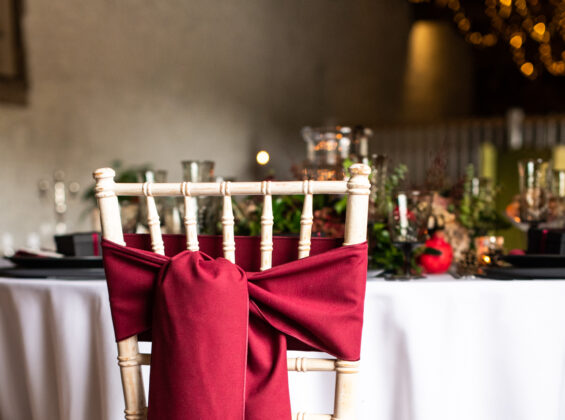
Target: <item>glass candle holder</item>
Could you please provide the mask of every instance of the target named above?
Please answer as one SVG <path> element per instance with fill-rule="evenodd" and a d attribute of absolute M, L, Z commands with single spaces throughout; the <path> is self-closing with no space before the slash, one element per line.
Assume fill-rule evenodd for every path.
<path fill-rule="evenodd" d="M 550 190 L 550 183 L 551 175 L 549 171 L 550 163 L 542 159 L 527 159 L 518 162 L 520 195 L 520 218 L 523 223 L 537 224 L 543 222 L 547 219 Z"/>
<path fill-rule="evenodd" d="M 193 204 L 193 208 L 197 209 L 197 225 L 198 233 L 215 233 L 216 208 L 219 198 L 215 197 L 192 197 Z M 182 162 L 183 174 L 183 180 L 187 182 L 215 182 L 214 172 L 215 162 L 207 160 L 202 161 L 194 160 L 187 160 Z"/>
<path fill-rule="evenodd" d="M 563 227 L 565 220 L 565 170 L 554 170 L 552 173 L 551 192 L 551 196 L 549 201 L 548 218 L 558 226 Z"/>
<path fill-rule="evenodd" d="M 504 237 L 500 236 L 483 236 L 475 238 L 475 247 L 479 264 L 488 266 L 492 265 L 496 265 L 500 256 L 502 256 L 504 249 Z"/>
<path fill-rule="evenodd" d="M 193 160 L 187 160 L 182 162 L 183 174 L 183 180 L 189 182 L 214 182 L 214 172 L 215 162 L 207 160 L 203 161 Z"/>
<path fill-rule="evenodd" d="M 302 129 L 302 135 L 306 143 L 307 157 L 307 177 L 312 179 L 323 180 L 337 180 L 345 178 L 342 165 L 343 161 L 349 157 L 351 142 L 351 128 L 347 127 L 335 126 L 337 127 L 324 127 L 318 128 L 306 127 Z"/>
<path fill-rule="evenodd" d="M 349 153 L 349 159 L 355 162 L 360 163 L 369 164 L 369 141 L 373 136 L 373 131 L 369 128 L 361 126 L 355 126 L 352 132 L 350 148 Z"/>
<path fill-rule="evenodd" d="M 404 253 L 404 265 L 402 274 L 389 276 L 387 278 L 393 280 L 406 280 L 424 277 L 421 275 L 412 275 L 412 255 L 415 248 L 426 241 L 428 234 L 428 223 L 431 213 L 432 197 L 431 193 L 415 190 L 409 191 L 398 191 L 394 198 L 394 207 L 389 215 L 389 227 L 392 240 L 394 245 Z"/>

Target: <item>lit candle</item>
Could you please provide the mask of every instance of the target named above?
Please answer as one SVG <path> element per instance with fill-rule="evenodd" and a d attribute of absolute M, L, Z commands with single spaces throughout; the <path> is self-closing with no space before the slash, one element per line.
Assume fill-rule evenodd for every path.
<path fill-rule="evenodd" d="M 407 240 L 408 222 L 407 198 L 405 194 L 398 194 L 397 198 L 398 204 L 398 209 L 400 221 L 400 235 L 403 240 Z"/>

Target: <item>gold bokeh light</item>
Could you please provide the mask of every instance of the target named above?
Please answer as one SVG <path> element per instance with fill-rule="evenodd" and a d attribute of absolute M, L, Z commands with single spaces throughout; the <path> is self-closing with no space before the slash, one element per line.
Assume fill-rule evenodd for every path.
<path fill-rule="evenodd" d="M 262 150 L 258 152 L 256 156 L 256 160 L 259 165 L 265 165 L 269 162 L 270 158 L 270 156 L 268 152 L 264 150 Z"/>
<path fill-rule="evenodd" d="M 539 22 L 533 26 L 533 30 L 535 34 L 536 35 L 541 39 L 544 35 L 546 31 L 546 26 L 543 22 Z"/>
<path fill-rule="evenodd" d="M 525 62 L 525 63 L 521 65 L 520 69 L 525 76 L 530 76 L 533 74 L 534 68 L 533 64 L 530 62 Z"/>
<path fill-rule="evenodd" d="M 513 47 L 517 49 L 521 47 L 523 43 L 522 36 L 518 34 L 516 34 L 511 37 L 510 41 L 509 41 L 512 46 Z"/>

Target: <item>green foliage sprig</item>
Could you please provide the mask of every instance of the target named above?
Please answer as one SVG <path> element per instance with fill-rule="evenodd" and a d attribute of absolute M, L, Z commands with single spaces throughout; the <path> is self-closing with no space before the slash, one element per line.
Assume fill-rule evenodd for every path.
<path fill-rule="evenodd" d="M 384 223 L 376 223 L 372 225 L 371 236 L 373 240 L 373 245 L 372 252 L 370 256 L 370 266 L 381 269 L 388 273 L 401 274 L 404 266 L 404 255 L 402 251 L 393 244 L 387 225 Z M 421 246 L 414 249 L 410 256 L 410 268 L 413 274 L 421 274 L 422 269 L 418 264 L 418 260 L 420 256 L 425 254 L 430 255 L 439 255 L 442 253 L 435 249 Z"/>
<path fill-rule="evenodd" d="M 387 215 L 394 209 L 393 197 L 395 190 L 397 190 L 399 186 L 405 179 L 408 169 L 406 165 L 402 164 L 398 164 L 393 170 L 391 174 L 387 177 L 385 184 L 385 195 Z"/>
<path fill-rule="evenodd" d="M 383 223 L 374 223 L 370 232 L 371 236 L 371 248 L 370 263 L 371 267 L 383 269 L 387 272 L 397 272 L 402 268 L 404 260 L 403 253 L 393 244 L 387 224 Z"/>
<path fill-rule="evenodd" d="M 387 271 L 396 271 L 396 267 L 401 267 L 403 263 L 403 255 L 401 251 L 396 248 L 392 242 L 388 228 L 388 215 L 392 211 L 394 206 L 393 199 L 393 192 L 405 178 L 407 171 L 406 165 L 400 164 L 393 169 L 392 173 L 388 175 L 384 183 L 385 188 L 384 195 L 377 195 L 375 205 L 378 210 L 380 222 L 376 222 L 369 231 L 371 248 L 370 262 L 371 266 L 385 269 Z"/>
<path fill-rule="evenodd" d="M 313 210 L 315 214 L 313 231 L 324 236 L 341 236 L 341 230 L 344 220 L 344 213 L 347 201 L 346 197 L 326 195 L 313 195 Z M 276 222 L 273 227 L 274 235 L 295 234 L 300 232 L 300 223 L 304 199 L 304 195 L 290 195 L 288 196 L 274 196 L 272 202 L 274 219 Z M 261 229 L 262 202 L 256 197 L 247 197 L 243 200 L 235 202 L 234 210 L 236 221 L 234 229 L 236 235 L 260 235 Z"/>
<path fill-rule="evenodd" d="M 496 211 L 494 202 L 497 191 L 497 187 L 478 188 L 478 192 L 472 183 L 476 180 L 474 165 L 471 164 L 467 166 L 466 173 L 463 185 L 463 195 L 459 203 L 457 210 L 457 216 L 461 225 L 468 229 L 471 238 L 492 234 L 497 230 L 509 228 L 510 224 Z M 471 241 L 471 246 L 473 246 L 474 241 Z"/>

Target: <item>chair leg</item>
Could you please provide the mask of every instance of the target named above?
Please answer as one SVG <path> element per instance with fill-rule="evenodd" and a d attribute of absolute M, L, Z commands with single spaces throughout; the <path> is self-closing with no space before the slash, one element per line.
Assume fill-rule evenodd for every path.
<path fill-rule="evenodd" d="M 118 342 L 118 363 L 120 367 L 125 403 L 126 407 L 125 412 L 125 420 L 145 420 L 147 412 L 140 361 L 137 337 L 134 336 Z"/>
<path fill-rule="evenodd" d="M 336 382 L 334 414 L 332 418 L 336 420 L 356 420 L 356 391 L 359 367 L 360 361 L 353 361 L 336 360 Z"/>

